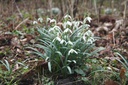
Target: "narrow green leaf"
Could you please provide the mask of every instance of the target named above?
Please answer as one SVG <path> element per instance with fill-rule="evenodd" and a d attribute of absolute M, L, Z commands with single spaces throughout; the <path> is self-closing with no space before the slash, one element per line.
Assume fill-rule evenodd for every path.
<path fill-rule="evenodd" d="M 82 75 L 83 76 L 85 76 L 85 72 L 81 69 L 75 69 L 75 72 Z"/>
<path fill-rule="evenodd" d="M 128 62 L 122 55 L 117 52 L 115 52 L 115 54 L 121 57 L 124 61 L 127 66 L 128 66 Z"/>

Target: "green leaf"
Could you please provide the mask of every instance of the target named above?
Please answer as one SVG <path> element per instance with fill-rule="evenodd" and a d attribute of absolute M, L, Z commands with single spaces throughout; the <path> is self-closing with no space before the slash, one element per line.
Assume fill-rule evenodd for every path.
<path fill-rule="evenodd" d="M 124 61 L 127 66 L 128 66 L 128 62 L 120 53 L 116 52 L 115 53 L 115 54 L 120 56 Z"/>
<path fill-rule="evenodd" d="M 75 69 L 75 71 L 76 73 L 81 75 L 84 76 L 85 76 L 85 73 L 82 69 L 78 68 L 80 69 Z"/>
<path fill-rule="evenodd" d="M 105 49 L 104 47 L 100 47 L 98 48 L 89 54 L 92 54 L 90 56 L 96 55 L 97 53 Z"/>
<path fill-rule="evenodd" d="M 11 71 L 10 66 L 10 65 L 6 59 L 5 61 L 4 59 L 5 63 L 2 61 L 0 61 L 6 68 L 9 72 Z"/>

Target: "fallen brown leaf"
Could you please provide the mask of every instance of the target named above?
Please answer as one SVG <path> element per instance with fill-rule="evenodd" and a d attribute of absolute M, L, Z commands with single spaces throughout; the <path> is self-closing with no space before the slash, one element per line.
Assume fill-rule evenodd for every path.
<path fill-rule="evenodd" d="M 118 83 L 114 81 L 109 79 L 110 80 L 106 80 L 105 83 L 105 85 L 120 85 Z"/>

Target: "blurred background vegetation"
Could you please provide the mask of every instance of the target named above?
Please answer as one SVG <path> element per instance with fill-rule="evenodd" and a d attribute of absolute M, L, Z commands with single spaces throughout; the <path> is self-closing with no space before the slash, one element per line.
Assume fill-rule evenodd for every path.
<path fill-rule="evenodd" d="M 110 14 L 114 15 L 115 16 L 120 16 L 120 15 L 125 17 L 127 16 L 124 16 L 124 12 L 128 12 L 126 8 L 128 7 L 128 3 L 127 0 L 1 0 L 0 3 L 0 16 L 1 18 L 5 16 L 11 16 L 15 14 L 18 14 L 20 18 L 27 17 L 27 15 L 36 15 L 36 17 L 41 16 L 46 16 L 54 17 L 58 16 L 58 18 L 60 18 L 66 14 L 70 14 L 72 17 L 76 17 L 76 18 L 80 17 L 82 18 L 84 16 L 89 15 L 93 17 L 96 16 L 96 17 L 100 17 L 101 15 Z M 24 15 L 25 12 L 25 17 Z M 126 15 L 127 13 L 125 14 Z"/>

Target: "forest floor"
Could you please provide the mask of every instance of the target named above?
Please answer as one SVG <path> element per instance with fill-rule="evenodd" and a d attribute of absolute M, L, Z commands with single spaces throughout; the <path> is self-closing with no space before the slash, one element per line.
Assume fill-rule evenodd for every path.
<path fill-rule="evenodd" d="M 38 61 L 35 59 L 40 59 L 33 55 L 29 55 L 29 50 L 24 47 L 29 46 L 30 46 L 36 43 L 36 36 L 38 35 L 36 31 L 35 30 L 36 26 L 33 23 L 37 16 L 36 14 L 23 14 L 23 19 L 20 14 L 16 12 L 15 11 L 15 15 L 9 16 L 7 18 L 6 14 L 1 16 L 0 25 L 0 60 L 6 63 L 7 64 L 6 59 L 8 62 L 11 70 L 11 74 L 5 73 L 0 75 L 4 77 L 2 80 L 0 78 L 0 82 L 4 81 L 8 81 L 8 79 L 14 78 L 13 82 L 18 80 L 20 81 L 20 85 L 40 85 L 41 81 L 38 80 L 38 75 L 40 66 L 44 67 L 48 64 L 45 64 L 43 59 Z M 104 62 L 103 58 L 104 59 L 108 60 L 106 62 L 107 66 L 113 67 L 114 71 L 117 71 L 122 79 L 126 79 L 124 77 L 127 70 L 126 68 L 124 69 L 123 65 L 119 62 L 115 62 L 114 64 L 114 68 L 112 65 L 112 61 L 116 60 L 116 58 L 120 58 L 118 59 L 124 62 L 123 59 L 118 56 L 116 57 L 114 53 L 118 52 L 124 57 L 128 64 L 128 19 L 123 19 L 123 17 L 119 16 L 118 18 L 112 15 L 108 16 L 101 16 L 99 20 L 92 18 L 92 22 L 88 24 L 90 24 L 90 28 L 93 32 L 95 36 L 100 37 L 95 43 L 97 47 L 101 47 L 101 46 L 105 48 L 106 49 L 100 52 L 98 57 L 94 58 L 94 60 L 98 61 L 98 63 L 102 65 Z M 72 76 L 65 79 L 61 79 L 55 78 L 55 82 L 59 85 L 71 85 L 75 82 L 76 85 L 84 85 L 83 82 L 77 81 L 78 82 L 73 81 Z M 1 69 L 0 73 L 4 71 L 8 71 L 10 69 L 1 63 L 0 64 Z M 105 85 L 117 85 L 114 80 L 108 80 Z M 48 85 L 52 85 L 52 82 L 51 78 L 42 77 L 44 78 L 43 82 L 50 82 L 51 84 Z M 40 73 L 45 76 L 47 74 Z M 121 82 L 117 81 L 119 83 L 123 83 Z M 112 84 L 109 83 L 114 83 Z"/>

